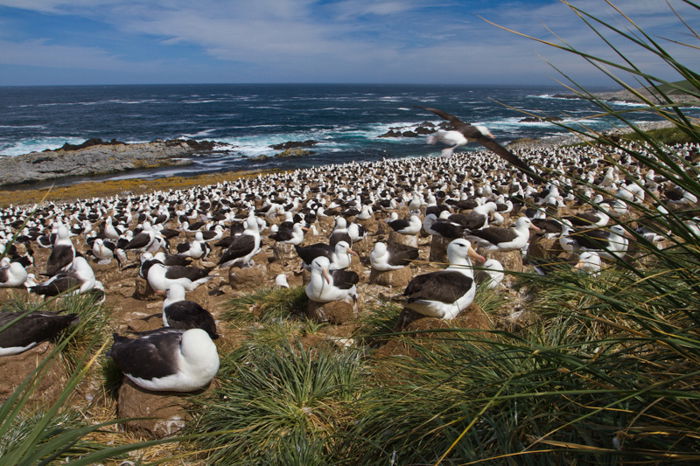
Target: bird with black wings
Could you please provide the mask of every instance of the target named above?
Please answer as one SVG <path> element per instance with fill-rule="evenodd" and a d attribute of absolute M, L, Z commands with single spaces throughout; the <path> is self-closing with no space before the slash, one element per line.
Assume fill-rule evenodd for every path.
<path fill-rule="evenodd" d="M 439 109 L 427 107 L 418 106 L 416 107 L 433 113 L 450 122 L 455 130 L 449 131 L 439 131 L 427 139 L 429 143 L 441 142 L 451 146 L 443 151 L 443 155 L 451 155 L 453 150 L 457 147 L 464 145 L 470 142 L 477 142 L 492 151 L 505 160 L 533 179 L 542 183 L 547 183 L 536 173 L 521 159 L 504 147 L 495 141 L 495 138 L 488 129 L 482 126 L 476 126 L 465 123 L 455 116 Z"/>

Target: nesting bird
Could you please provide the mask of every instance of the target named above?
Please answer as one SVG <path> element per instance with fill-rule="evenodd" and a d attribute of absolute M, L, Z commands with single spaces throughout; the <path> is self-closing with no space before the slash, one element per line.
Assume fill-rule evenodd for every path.
<path fill-rule="evenodd" d="M 311 277 L 309 282 L 305 288 L 305 292 L 308 298 L 312 301 L 323 303 L 332 301 L 351 300 L 357 300 L 357 294 L 356 285 L 360 279 L 355 272 L 343 270 L 330 270 L 330 260 L 324 256 L 319 256 L 312 261 L 311 266 Z"/>
<path fill-rule="evenodd" d="M 474 251 L 469 241 L 465 239 L 455 239 L 448 245 L 447 254 L 450 265 L 444 270 L 416 276 L 410 281 L 403 294 L 405 298 L 405 307 L 426 316 L 444 319 L 452 319 L 473 302 L 476 290 L 471 259 L 481 263 L 486 260 Z"/>
<path fill-rule="evenodd" d="M 406 267 L 414 260 L 418 259 L 419 255 L 419 249 L 411 246 L 393 243 L 376 242 L 370 256 L 370 261 L 372 268 L 378 271 L 384 271 L 397 270 Z"/>
<path fill-rule="evenodd" d="M 0 312 L 0 349 L 0 356 L 19 354 L 30 349 L 40 343 L 52 339 L 62 331 L 79 320 L 77 314 L 64 314 L 37 311 L 26 314 L 22 312 Z"/>
<path fill-rule="evenodd" d="M 138 338 L 132 339 L 114 334 L 114 342 L 108 354 L 124 374 L 136 385 L 146 390 L 188 392 L 199 390 L 209 384 L 218 371 L 220 362 L 216 346 L 206 331 L 196 328 L 186 330 L 166 328 L 141 334 Z"/>

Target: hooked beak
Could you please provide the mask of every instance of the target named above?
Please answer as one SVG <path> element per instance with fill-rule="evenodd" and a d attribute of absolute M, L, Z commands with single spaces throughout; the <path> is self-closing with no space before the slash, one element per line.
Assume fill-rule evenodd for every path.
<path fill-rule="evenodd" d="M 530 229 L 536 232 L 540 232 L 543 230 L 532 223 L 530 226 Z"/>
<path fill-rule="evenodd" d="M 332 283 L 331 282 L 331 277 L 328 270 L 329 269 L 323 268 L 322 271 L 323 276 L 328 284 Z"/>
<path fill-rule="evenodd" d="M 467 253 L 469 257 L 477 262 L 482 264 L 486 262 L 486 258 L 477 253 L 470 245 L 467 252 Z"/>
<path fill-rule="evenodd" d="M 359 254 L 355 251 L 351 249 L 346 250 L 351 254 L 356 256 L 359 257 Z"/>
<path fill-rule="evenodd" d="M 166 296 L 167 294 L 168 293 L 164 290 L 154 290 L 155 294 L 162 296 Z"/>
<path fill-rule="evenodd" d="M 584 263 L 583 261 L 579 261 L 574 267 L 574 269 L 579 270 L 583 268 L 585 264 Z"/>

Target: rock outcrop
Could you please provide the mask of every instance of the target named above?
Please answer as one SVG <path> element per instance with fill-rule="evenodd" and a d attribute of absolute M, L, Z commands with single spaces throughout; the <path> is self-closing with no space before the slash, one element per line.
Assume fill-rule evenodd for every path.
<path fill-rule="evenodd" d="M 304 141 L 289 141 L 284 143 L 276 144 L 269 146 L 273 149 L 278 150 L 286 150 L 290 149 L 311 147 L 315 146 L 319 142 L 314 140 L 306 140 Z"/>
<path fill-rule="evenodd" d="M 178 140 L 156 140 L 152 142 L 129 144 L 114 140 L 106 142 L 100 139 L 90 139 L 79 145 L 66 144 L 59 149 L 51 151 L 35 152 L 15 157 L 0 157 L 0 185 L 10 185 L 33 182 L 37 182 L 66 177 L 79 176 L 94 176 L 130 170 L 176 165 L 185 165 L 191 163 L 187 158 L 197 152 L 208 152 L 215 149 L 215 143 L 210 141 Z"/>

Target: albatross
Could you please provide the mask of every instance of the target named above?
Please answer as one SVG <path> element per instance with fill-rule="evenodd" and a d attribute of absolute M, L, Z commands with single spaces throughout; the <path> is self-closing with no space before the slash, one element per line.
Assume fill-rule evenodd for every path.
<path fill-rule="evenodd" d="M 418 106 L 416 107 L 433 113 L 450 122 L 455 129 L 451 131 L 438 131 L 435 135 L 431 135 L 428 140 L 428 143 L 433 144 L 437 142 L 441 142 L 452 146 L 442 151 L 442 156 L 447 156 L 451 155 L 455 148 L 473 142 L 477 142 L 493 152 L 538 182 L 544 183 L 544 180 L 532 170 L 529 166 L 513 153 L 495 141 L 493 134 L 484 126 L 476 126 L 465 123 L 455 116 L 439 109 L 427 107 Z"/>
<path fill-rule="evenodd" d="M 403 294 L 405 301 L 405 307 L 426 316 L 444 319 L 451 319 L 455 317 L 472 303 L 476 292 L 473 267 L 470 258 L 482 263 L 486 260 L 474 250 L 468 240 L 462 238 L 453 240 L 448 246 L 447 253 L 450 266 L 443 270 L 416 276 L 410 281 Z"/>
<path fill-rule="evenodd" d="M 197 390 L 207 385 L 218 372 L 219 360 L 217 349 L 207 332 L 199 328 L 185 330 L 168 328 L 163 328 L 153 331 L 144 333 L 138 338 L 132 339 L 113 333 L 114 343 L 108 355 L 113 359 L 118 367 L 133 383 L 146 390 L 187 392 Z"/>

